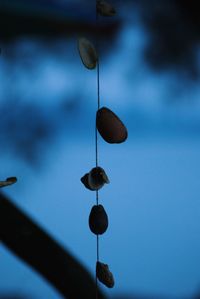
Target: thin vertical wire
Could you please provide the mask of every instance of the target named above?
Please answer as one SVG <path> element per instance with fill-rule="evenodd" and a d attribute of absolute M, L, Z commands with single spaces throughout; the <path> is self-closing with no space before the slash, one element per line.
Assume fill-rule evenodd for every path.
<path fill-rule="evenodd" d="M 98 56 L 97 67 L 97 92 L 98 106 L 98 110 L 100 107 L 100 76 L 99 72 L 100 74 L 99 67 L 99 58 Z M 98 50 L 98 41 L 97 43 L 97 52 Z"/>
<path fill-rule="evenodd" d="M 97 62 L 97 110 L 99 110 L 100 106 L 100 83 L 99 66 L 99 58 L 98 40 L 98 36 L 96 36 L 96 43 L 97 57 L 98 55 Z M 95 122 L 95 153 L 96 163 L 96 167 L 98 167 L 98 134 L 96 124 Z M 96 1 L 96 30 L 98 30 L 98 19 L 97 4 L 97 0 Z M 98 206 L 98 201 L 99 197 L 98 194 L 98 189 L 96 192 L 96 202 Z M 98 35 L 98 32 L 97 33 Z"/>
<path fill-rule="evenodd" d="M 98 19 L 97 4 L 98 0 L 96 0 L 96 46 L 98 58 L 97 61 L 97 91 L 98 107 L 99 110 L 100 106 L 100 82 L 99 77 L 100 79 L 99 72 L 99 54 L 98 56 L 99 52 L 98 54 L 99 50 L 99 46 L 98 31 L 99 27 L 98 29 Z"/>
<path fill-rule="evenodd" d="M 96 123 L 95 124 L 95 156 L 96 168 L 98 165 L 98 137 Z"/>
<path fill-rule="evenodd" d="M 98 19 L 97 4 L 97 0 L 96 1 L 96 33 L 96 43 L 97 57 L 98 55 L 97 62 L 97 110 L 99 110 L 100 106 L 100 79 L 99 62 L 99 55 L 98 38 L 97 33 L 98 35 Z M 98 137 L 96 125 L 95 123 L 95 150 L 96 164 L 96 168 L 98 165 Z"/>
<path fill-rule="evenodd" d="M 96 36 L 96 43 L 97 57 L 98 55 L 97 62 L 97 110 L 99 110 L 100 106 L 100 85 L 99 66 L 99 61 L 98 36 Z M 95 122 L 95 151 L 96 167 L 98 167 L 98 136 L 96 124 Z M 97 235 L 96 238 L 96 255 L 97 263 L 99 260 L 99 235 Z M 98 282 L 96 270 L 95 271 L 96 290 L 96 299 L 98 299 Z M 96 27 L 97 33 L 95 34 L 98 34 L 98 18 L 97 5 L 97 1 L 99 0 L 96 0 Z M 97 189 L 96 191 L 96 205 L 100 204 L 99 203 L 99 194 Z"/>

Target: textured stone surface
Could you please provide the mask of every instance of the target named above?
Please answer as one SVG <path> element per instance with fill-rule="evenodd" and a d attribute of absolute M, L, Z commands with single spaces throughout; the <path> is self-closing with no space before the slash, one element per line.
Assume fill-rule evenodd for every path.
<path fill-rule="evenodd" d="M 125 126 L 116 114 L 109 109 L 105 107 L 103 107 L 97 111 L 96 120 L 96 125 L 99 132 L 102 137 L 106 142 L 111 143 L 120 143 L 124 142 L 127 138 L 128 134 L 127 130 Z"/>
<path fill-rule="evenodd" d="M 89 217 L 89 225 L 90 229 L 94 234 L 99 235 L 104 234 L 108 227 L 108 217 L 104 208 L 102 205 L 96 205 L 92 207 Z"/>
<path fill-rule="evenodd" d="M 100 15 L 105 16 L 114 16 L 116 13 L 116 11 L 114 7 L 109 3 L 105 1 L 98 1 L 97 4 L 97 11 Z"/>
<path fill-rule="evenodd" d="M 97 277 L 99 280 L 101 282 L 109 288 L 112 288 L 114 285 L 114 279 L 113 275 L 110 271 L 108 265 L 100 262 L 97 262 L 96 265 L 96 271 Z"/>

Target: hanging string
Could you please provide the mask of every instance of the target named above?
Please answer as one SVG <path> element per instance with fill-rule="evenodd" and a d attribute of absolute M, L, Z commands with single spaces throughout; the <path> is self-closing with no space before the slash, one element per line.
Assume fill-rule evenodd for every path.
<path fill-rule="evenodd" d="M 98 44 L 98 36 L 96 36 L 96 46 L 98 58 L 97 61 L 97 110 L 101 109 L 100 108 L 100 83 L 99 66 L 99 53 Z M 96 167 L 98 167 L 98 136 L 96 124 L 95 122 L 95 151 Z M 97 0 L 96 1 L 96 25 L 97 35 L 98 33 L 98 19 L 97 4 Z M 98 195 L 98 190 L 96 190 L 96 204 L 98 205 L 99 196 Z"/>
<path fill-rule="evenodd" d="M 98 39 L 98 35 L 97 37 L 98 31 L 98 19 L 97 4 L 97 0 L 96 1 L 96 33 L 96 48 L 98 57 L 97 62 L 97 110 L 99 110 L 100 106 L 100 82 L 99 65 L 99 54 Z M 96 125 L 95 123 L 95 150 L 96 164 L 96 168 L 98 165 L 98 137 Z"/>
<path fill-rule="evenodd" d="M 97 245 L 96 243 L 97 247 L 97 263 L 99 260 L 99 235 L 97 235 L 96 239 L 97 237 L 96 241 L 97 239 Z M 97 274 L 96 274 L 95 275 L 96 289 L 96 299 L 98 299 L 98 283 Z M 95 272 L 96 273 L 96 270 Z"/>
<path fill-rule="evenodd" d="M 110 288 L 114 286 L 114 279 L 112 274 L 109 269 L 107 264 L 100 262 L 99 246 L 100 240 L 100 235 L 106 231 L 108 227 L 108 217 L 103 206 L 99 204 L 99 190 L 105 183 L 109 183 L 109 180 L 104 170 L 99 166 L 98 139 L 98 131 L 104 140 L 110 143 L 122 143 L 127 137 L 127 131 L 120 119 L 109 109 L 105 107 L 100 109 L 100 72 L 99 45 L 99 31 L 98 14 L 105 16 L 111 16 L 115 14 L 114 8 L 109 4 L 104 1 L 94 0 L 96 5 L 96 52 L 92 43 L 85 38 L 80 38 L 78 41 L 78 48 L 80 57 L 85 67 L 89 69 L 96 69 L 97 99 L 97 110 L 95 126 L 95 161 L 97 169 L 93 168 L 90 172 L 81 177 L 81 181 L 86 188 L 96 192 L 96 205 L 92 207 L 89 218 L 89 225 L 90 229 L 96 236 L 96 269 L 95 273 L 96 283 L 96 299 L 98 299 L 98 283 L 99 281 Z M 103 121 L 105 117 L 109 116 L 110 120 L 106 126 L 111 127 L 111 132 L 104 127 Z"/>
<path fill-rule="evenodd" d="M 99 66 L 99 58 L 98 36 L 96 36 L 96 46 L 98 58 L 97 61 L 97 110 L 101 109 L 100 108 L 100 85 Z M 96 163 L 96 167 L 98 167 L 98 136 L 96 124 L 95 122 L 95 153 Z M 99 235 L 97 235 L 96 238 L 96 255 L 97 263 L 99 260 Z M 97 1 L 99 0 L 96 0 L 96 34 L 98 34 L 98 18 L 97 5 Z M 98 284 L 97 273 L 96 275 L 95 273 L 96 289 L 96 299 L 98 299 Z M 99 203 L 99 194 L 97 189 L 96 191 L 96 205 L 100 204 Z M 96 273 L 96 271 L 94 272 Z"/>

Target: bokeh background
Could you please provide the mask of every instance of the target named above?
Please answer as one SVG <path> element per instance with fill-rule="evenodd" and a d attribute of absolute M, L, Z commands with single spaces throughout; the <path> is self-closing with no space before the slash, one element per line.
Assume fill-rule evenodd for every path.
<path fill-rule="evenodd" d="M 109 215 L 109 230 L 100 239 L 100 256 L 102 261 L 108 264 L 115 277 L 116 285 L 112 290 L 102 289 L 111 299 L 174 298 L 199 298 L 200 288 L 200 93 L 199 81 L 200 61 L 200 33 L 199 2 L 186 0 L 140 0 L 112 1 L 118 13 L 114 18 L 100 18 L 98 29 L 95 22 L 95 1 L 74 0 L 0 0 L 0 169 L 0 179 L 17 175 L 18 183 L 7 188 L 6 192 L 18 206 L 34 219 L 93 273 L 96 258 L 95 237 L 88 229 L 88 216 L 95 201 L 95 194 L 85 189 L 79 179 L 95 165 L 94 128 L 97 102 L 96 83 L 96 72 L 85 69 L 81 62 L 77 49 L 77 38 L 82 35 L 94 41 L 99 38 L 101 105 L 109 107 L 123 120 L 129 131 L 128 141 L 119 145 L 109 145 L 99 138 L 100 165 L 106 170 L 111 182 L 100 191 L 100 200 Z M 1 245 L 0 250 L 0 298 L 60 299 L 60 295 L 40 276 Z"/>

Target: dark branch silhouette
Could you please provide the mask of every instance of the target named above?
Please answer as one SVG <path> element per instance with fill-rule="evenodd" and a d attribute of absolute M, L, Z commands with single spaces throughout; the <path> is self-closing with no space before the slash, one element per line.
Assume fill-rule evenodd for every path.
<path fill-rule="evenodd" d="M 65 298 L 74 299 L 86 298 L 91 299 L 95 298 L 95 282 L 85 268 L 65 249 L 54 240 L 35 223 L 23 212 L 17 207 L 2 193 L 0 193 L 0 238 L 4 245 L 5 245 L 15 254 L 35 269 L 55 287 Z M 99 299 L 104 299 L 105 297 L 99 290 Z"/>

